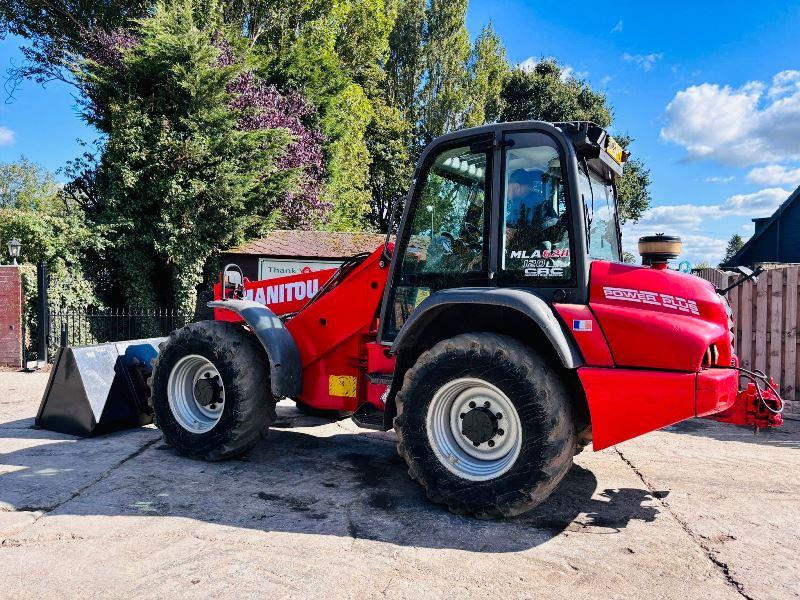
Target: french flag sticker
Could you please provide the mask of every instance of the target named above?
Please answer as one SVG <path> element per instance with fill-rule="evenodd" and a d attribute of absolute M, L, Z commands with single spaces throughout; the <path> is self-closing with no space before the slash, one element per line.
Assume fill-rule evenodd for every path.
<path fill-rule="evenodd" d="M 584 332 L 592 331 L 592 320 L 573 320 L 573 330 L 576 331 L 586 331 Z"/>

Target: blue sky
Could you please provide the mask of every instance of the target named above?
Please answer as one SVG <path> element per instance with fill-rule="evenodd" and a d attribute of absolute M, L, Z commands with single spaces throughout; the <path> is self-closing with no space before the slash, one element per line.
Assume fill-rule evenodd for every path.
<path fill-rule="evenodd" d="M 750 218 L 769 215 L 800 181 L 800 3 L 753 2 L 572 2 L 564 4 L 513 0 L 472 0 L 467 22 L 473 37 L 490 20 L 505 43 L 512 63 L 553 56 L 607 95 L 615 112 L 614 130 L 631 134 L 636 140 L 631 150 L 651 168 L 653 207 L 637 225 L 624 228 L 624 244 L 631 251 L 640 235 L 662 232 L 682 235 L 686 257 L 694 263 L 704 260 L 716 263 L 723 253 L 727 239 L 735 232 L 747 239 L 754 229 Z"/>
<path fill-rule="evenodd" d="M 527 0 L 471 0 L 467 23 L 473 37 L 490 20 L 501 36 L 514 63 L 553 56 L 594 87 L 605 91 L 615 111 L 614 131 L 629 133 L 637 139 L 631 150 L 651 168 L 653 207 L 638 225 L 625 227 L 625 246 L 632 250 L 639 235 L 662 232 L 682 235 L 688 260 L 718 262 L 730 234 L 752 235 L 752 217 L 769 215 L 800 182 L 800 35 L 800 3 L 761 2 L 756 6 L 743 2 L 686 2 L 546 3 Z M 80 121 L 70 87 L 56 81 L 44 87 L 26 81 L 11 98 L 0 104 L 0 161 L 12 161 L 23 155 L 54 171 L 81 152 L 77 139 L 92 140 L 95 133 Z M 20 61 L 17 38 L 0 42 L 0 70 Z"/>

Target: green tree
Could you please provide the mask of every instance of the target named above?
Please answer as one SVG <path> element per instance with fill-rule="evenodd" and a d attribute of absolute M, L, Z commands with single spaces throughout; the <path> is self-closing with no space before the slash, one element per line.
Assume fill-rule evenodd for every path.
<path fill-rule="evenodd" d="M 22 156 L 18 162 L 0 164 L 0 208 L 10 208 L 31 211 L 46 211 L 54 209 L 60 204 L 58 197 L 60 187 L 56 182 L 53 174 Z"/>
<path fill-rule="evenodd" d="M 403 197 L 408 189 L 414 166 L 408 149 L 407 138 L 410 126 L 398 109 L 380 101 L 374 104 L 375 114 L 366 131 L 366 139 L 367 149 L 371 159 L 369 182 L 371 197 L 370 223 L 381 232 L 388 231 L 391 205 L 394 201 Z"/>
<path fill-rule="evenodd" d="M 399 110 L 410 125 L 407 129 L 407 144 L 409 149 L 417 147 L 416 126 L 419 118 L 418 99 L 422 83 L 425 65 L 424 60 L 424 43 L 426 0 L 401 0 L 395 23 L 389 37 L 389 53 L 385 68 L 386 74 L 386 86 L 388 102 Z"/>
<path fill-rule="evenodd" d="M 538 62 L 532 70 L 514 69 L 506 80 L 501 95 L 504 105 L 502 113 L 502 121 L 534 120 L 557 121 L 580 120 L 590 120 L 603 127 L 608 127 L 612 120 L 612 111 L 603 93 L 593 91 L 587 82 L 571 77 L 565 77 L 561 67 L 554 59 L 545 59 Z"/>
<path fill-rule="evenodd" d="M 617 180 L 619 218 L 623 224 L 629 221 L 636 223 L 651 205 L 651 197 L 649 189 L 651 182 L 650 170 L 646 166 L 642 160 L 633 156 L 624 165 L 623 176 Z M 633 141 L 632 137 L 625 135 L 614 137 L 626 149 Z"/>
<path fill-rule="evenodd" d="M 328 145 L 328 178 L 325 195 L 332 208 L 323 227 L 333 231 L 357 230 L 366 228 L 370 211 L 369 175 L 371 160 L 365 137 L 367 128 L 374 115 L 372 104 L 358 84 L 351 84 L 340 94 L 335 97 L 323 122 L 323 129 L 331 140 Z"/>
<path fill-rule="evenodd" d="M 377 124 L 376 129 L 370 129 L 374 118 L 385 117 L 388 113 L 381 108 L 384 77 L 382 67 L 389 50 L 388 38 L 395 16 L 394 2 L 382 0 L 333 0 L 329 2 L 309 2 L 302 6 L 293 5 L 289 7 L 297 16 L 293 33 L 284 36 L 282 45 L 259 48 L 262 69 L 273 81 L 286 88 L 299 90 L 311 100 L 318 109 L 320 126 L 326 138 L 326 191 L 324 197 L 332 208 L 328 219 L 319 226 L 334 230 L 350 230 L 368 227 L 372 210 L 372 183 L 390 176 L 378 174 L 375 170 L 387 166 L 384 162 L 372 168 L 372 155 L 366 146 L 370 143 L 377 148 L 380 135 L 371 141 L 367 139 L 368 132 L 375 134 L 385 124 Z M 259 38 L 262 46 L 275 37 L 267 31 Z"/>
<path fill-rule="evenodd" d="M 475 42 L 468 66 L 469 79 L 468 92 L 468 106 L 464 124 L 468 127 L 478 126 L 498 120 L 502 111 L 502 93 L 505 81 L 509 74 L 509 68 L 504 45 L 489 23 L 482 31 Z"/>
<path fill-rule="evenodd" d="M 25 301 L 25 326 L 28 343 L 35 338 L 36 325 L 36 296 L 38 291 L 35 265 L 44 261 L 50 273 L 48 292 L 49 304 L 58 309 L 79 309 L 100 305 L 84 267 L 86 254 L 102 242 L 86 222 L 80 209 L 65 201 L 52 173 L 23 158 L 19 162 L 0 165 L 0 239 L 4 243 L 13 238 L 19 239 L 22 245 L 21 268 Z M 5 252 L 0 252 L 0 262 L 8 260 Z"/>
<path fill-rule="evenodd" d="M 729 262 L 741 249 L 745 243 L 742 237 L 735 232 L 730 238 L 727 244 L 724 256 L 719 265 L 722 266 Z"/>
<path fill-rule="evenodd" d="M 424 66 L 423 83 L 419 97 L 420 105 L 420 117 L 418 125 L 418 134 L 420 142 L 423 146 L 436 137 L 463 126 L 464 114 L 468 107 L 467 87 L 469 78 L 466 64 L 470 54 L 470 42 L 465 23 L 467 0 L 431 0 L 426 12 L 426 26 L 423 39 L 424 49 Z"/>
<path fill-rule="evenodd" d="M 197 286 L 202 282 L 204 264 L 219 250 L 237 241 L 255 219 L 270 220 L 277 198 L 283 197 L 296 173 L 275 167 L 291 138 L 285 129 L 256 129 L 244 131 L 238 126 L 247 111 L 232 108 L 230 89 L 247 68 L 234 34 L 224 43 L 214 10 L 199 11 L 197 1 L 177 0 L 157 7 L 152 17 L 140 21 L 135 32 L 137 43 L 121 50 L 120 64 L 88 60 L 77 76 L 92 105 L 86 116 L 108 136 L 99 161 L 103 187 L 99 203 L 91 213 L 94 225 L 105 231 L 110 243 L 101 259 L 114 268 L 123 287 L 126 302 L 147 307 L 175 307 L 187 313 L 194 312 Z"/>

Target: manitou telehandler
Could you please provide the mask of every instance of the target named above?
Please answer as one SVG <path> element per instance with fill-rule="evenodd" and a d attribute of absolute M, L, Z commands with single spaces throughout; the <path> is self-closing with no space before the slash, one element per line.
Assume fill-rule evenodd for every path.
<path fill-rule="evenodd" d="M 250 283 L 235 264 L 226 266 L 215 289 L 215 320 L 194 323 L 175 331 L 161 344 L 150 381 L 154 417 L 166 440 L 182 454 L 214 461 L 238 455 L 252 448 L 275 420 L 277 399 L 289 397 L 306 409 L 351 411 L 358 425 L 397 432 L 399 453 L 431 499 L 457 512 L 485 516 L 513 516 L 542 503 L 569 470 L 574 455 L 591 442 L 595 451 L 698 415 L 759 427 L 780 425 L 782 402 L 767 376 L 741 369 L 734 353 L 731 314 L 723 291 L 697 277 L 667 269 L 667 259 L 678 254 L 679 239 L 660 235 L 640 240 L 643 267 L 622 263 L 615 179 L 621 175 L 627 154 L 603 129 L 589 122 L 496 124 L 445 135 L 428 145 L 418 163 L 395 238 L 370 254 L 356 256 L 336 269 Z M 742 375 L 752 380 L 745 391 L 737 392 Z"/>

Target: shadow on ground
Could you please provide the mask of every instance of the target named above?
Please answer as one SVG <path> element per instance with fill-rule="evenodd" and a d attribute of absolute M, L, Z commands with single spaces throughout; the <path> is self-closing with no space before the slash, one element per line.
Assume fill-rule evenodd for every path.
<path fill-rule="evenodd" d="M 782 447 L 800 449 L 800 421 L 787 419 L 781 427 L 754 432 L 753 428 L 722 423 L 702 418 L 696 418 L 681 422 L 664 429 L 669 432 L 709 438 L 721 441 L 734 441 L 769 446 Z"/>
<path fill-rule="evenodd" d="M 148 428 L 127 431 L 92 439 L 63 438 L 52 441 L 54 434 L 4 424 L 0 437 L 48 439 L 47 443 L 0 455 L 0 462 L 8 472 L 0 476 L 0 502 L 20 510 L 45 510 L 52 514 L 178 517 L 255 530 L 329 535 L 380 541 L 399 545 L 461 549 L 480 552 L 513 552 L 540 545 L 565 530 L 587 533 L 614 534 L 634 520 L 650 522 L 659 514 L 658 503 L 645 489 L 599 489 L 595 475 L 576 464 L 553 495 L 543 504 L 521 517 L 498 521 L 485 521 L 454 515 L 428 501 L 420 487 L 407 476 L 404 462 L 397 456 L 393 443 L 346 431 L 330 423 L 325 428 L 307 428 L 308 417 L 288 421 L 281 419 L 282 428 L 272 430 L 269 439 L 243 459 L 211 464 L 180 457 L 160 440 L 156 431 Z M 103 467 L 93 471 L 85 466 L 92 460 L 102 463 L 105 452 L 117 452 L 118 458 L 107 457 Z"/>

